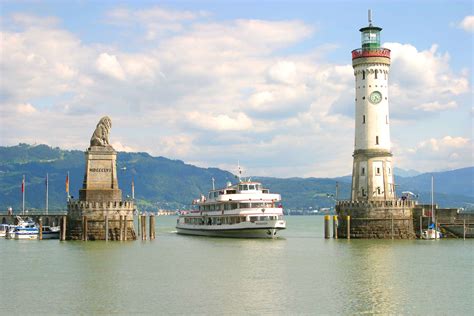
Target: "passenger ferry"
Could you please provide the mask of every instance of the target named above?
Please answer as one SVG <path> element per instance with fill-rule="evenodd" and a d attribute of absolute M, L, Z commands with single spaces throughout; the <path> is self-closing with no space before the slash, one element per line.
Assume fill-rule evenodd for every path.
<path fill-rule="evenodd" d="M 270 193 L 268 189 L 264 188 L 261 183 L 252 181 L 243 181 L 239 179 L 239 184 L 233 185 L 229 182 L 225 188 L 219 189 L 214 189 L 209 192 L 207 197 L 203 196 L 192 203 L 198 208 L 188 212 L 182 212 L 177 221 L 176 229 L 179 234 L 224 237 L 253 238 L 275 238 L 278 231 L 286 228 L 286 222 L 283 218 L 283 210 L 281 204 L 281 198 L 280 194 Z"/>

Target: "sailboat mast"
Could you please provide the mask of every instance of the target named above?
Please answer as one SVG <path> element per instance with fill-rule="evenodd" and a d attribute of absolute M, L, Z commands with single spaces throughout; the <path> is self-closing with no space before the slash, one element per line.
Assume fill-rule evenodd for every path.
<path fill-rule="evenodd" d="M 48 172 L 46 175 L 46 201 L 45 210 L 47 216 L 48 214 L 48 193 L 49 185 L 49 181 Z"/>
<path fill-rule="evenodd" d="M 431 220 L 433 224 L 434 222 L 434 179 L 432 174 L 431 181 Z"/>

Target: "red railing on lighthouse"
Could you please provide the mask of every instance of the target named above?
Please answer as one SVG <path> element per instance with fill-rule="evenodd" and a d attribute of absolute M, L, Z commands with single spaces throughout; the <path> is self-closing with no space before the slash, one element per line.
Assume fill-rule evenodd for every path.
<path fill-rule="evenodd" d="M 390 58 L 390 50 L 385 48 L 360 48 L 352 51 L 352 59 L 362 58 L 365 57 L 381 57 Z"/>

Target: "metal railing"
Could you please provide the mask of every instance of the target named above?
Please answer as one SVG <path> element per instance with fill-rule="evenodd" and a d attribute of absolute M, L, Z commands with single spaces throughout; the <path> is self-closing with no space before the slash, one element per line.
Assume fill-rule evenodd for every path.
<path fill-rule="evenodd" d="M 381 57 L 390 58 L 390 49 L 384 48 L 360 48 L 352 51 L 352 59 L 354 59 L 366 57 Z"/>

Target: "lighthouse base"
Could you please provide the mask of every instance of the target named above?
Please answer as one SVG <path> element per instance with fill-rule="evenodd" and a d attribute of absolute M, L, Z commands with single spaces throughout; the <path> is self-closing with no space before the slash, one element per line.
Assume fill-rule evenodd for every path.
<path fill-rule="evenodd" d="M 413 209 L 415 206 L 415 201 L 389 200 L 384 201 L 339 201 L 336 206 L 336 212 L 338 216 L 338 227 L 337 229 L 339 238 L 382 239 L 414 239 L 416 237 L 413 225 Z"/>

